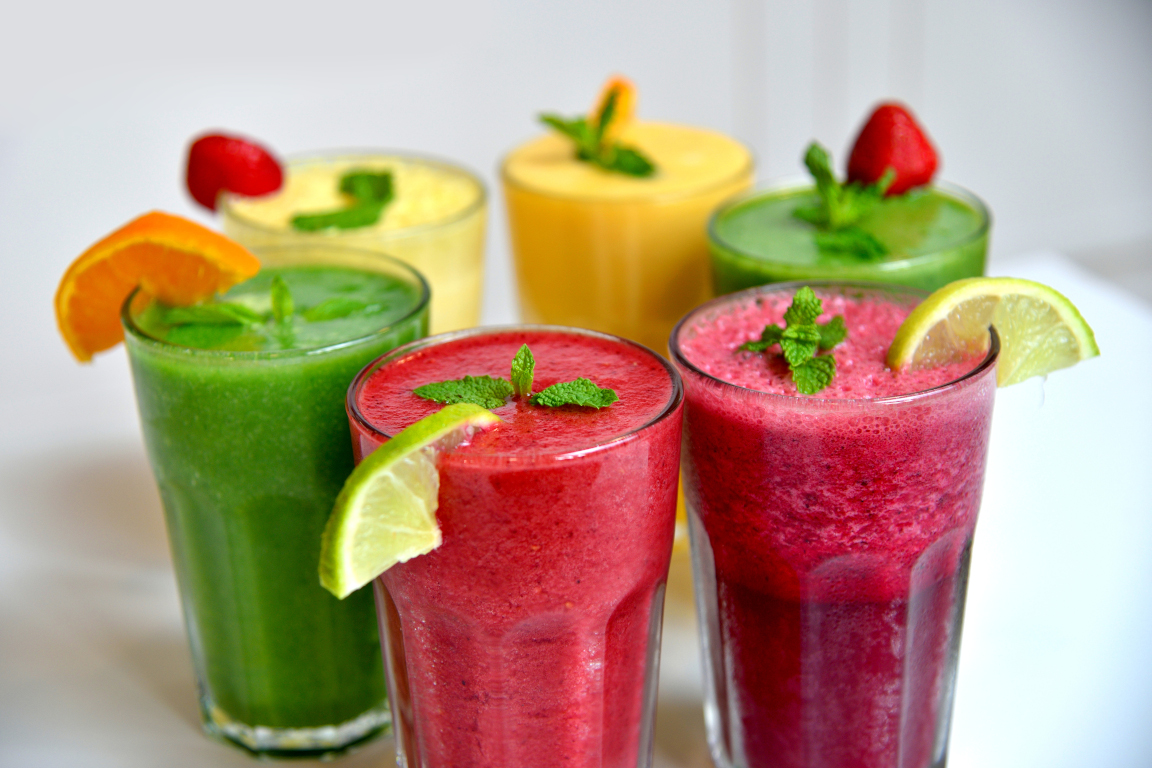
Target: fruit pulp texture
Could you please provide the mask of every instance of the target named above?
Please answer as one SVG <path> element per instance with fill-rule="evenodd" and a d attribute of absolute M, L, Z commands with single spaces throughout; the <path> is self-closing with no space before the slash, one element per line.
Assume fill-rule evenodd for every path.
<path fill-rule="evenodd" d="M 987 214 L 944 190 L 932 188 L 914 190 L 904 195 L 886 198 L 857 225 L 884 244 L 889 252 L 877 261 L 865 261 L 852 254 L 823 249 L 815 243 L 816 227 L 792 215 L 798 207 L 816 205 L 820 199 L 809 186 L 762 193 L 720 212 L 709 233 L 714 285 L 718 295 L 768 283 L 809 279 L 866 280 L 905 285 L 932 291 L 957 279 L 983 275 L 988 242 Z"/>
<path fill-rule="evenodd" d="M 464 169 L 413 157 L 367 154 L 363 155 L 304 158 L 287 164 L 284 186 L 275 194 L 253 198 L 225 194 L 221 204 L 222 225 L 226 235 L 253 249 L 284 245 L 333 243 L 376 251 L 400 259 L 421 272 L 432 288 L 431 329 L 434 334 L 478 325 L 483 282 L 483 261 L 486 218 L 485 192 L 481 182 Z M 337 209 L 346 206 L 350 199 L 338 191 L 341 175 L 353 170 L 388 171 L 393 175 L 394 196 L 377 224 L 370 227 L 302 232 L 290 226 L 294 215 Z"/>
<path fill-rule="evenodd" d="M 576 159 L 572 141 L 549 134 L 519 147 L 506 158 L 502 174 L 523 319 L 527 322 L 555 323 L 598 330 L 630 338 L 663 353 L 672 327 L 686 311 L 710 298 L 708 252 L 704 226 L 712 210 L 724 200 L 751 187 L 754 167 L 749 152 L 735 140 L 711 131 L 657 123 L 634 123 L 623 132 L 620 140 L 647 153 L 658 167 L 655 176 L 638 178 L 606 171 Z"/>
<path fill-rule="evenodd" d="M 757 337 L 766 322 L 779 322 L 792 297 L 769 294 L 759 301 L 747 297 L 700 316 L 681 332 L 683 356 L 711 375 L 740 386 L 721 384 L 682 367 L 686 391 L 685 485 L 690 511 L 706 666 L 710 745 L 720 768 L 879 767 L 923 768 L 944 763 L 970 547 L 980 501 L 995 383 L 992 367 L 929 395 L 886 402 L 865 399 L 920 392 L 944 385 L 976 367 L 974 360 L 948 368 L 896 374 L 883 367 L 884 352 L 911 303 L 824 295 L 825 320 L 842 313 L 850 330 L 846 342 L 834 350 L 839 369 L 831 387 L 816 397 L 798 396 L 777 356 L 737 351 L 739 344 Z"/>
<path fill-rule="evenodd" d="M 415 351 L 380 368 L 357 396 L 361 412 L 374 427 L 390 435 L 441 406 L 411 394 L 418 385 L 468 375 L 507 376 L 512 356 L 526 342 L 536 357 L 534 390 L 582 376 L 615 390 L 621 399 L 606 409 L 540 407 L 517 401 L 493 411 L 505 421 L 441 458 L 438 521 L 444 536 L 440 548 L 387 570 L 377 581 L 381 633 L 386 643 L 395 730 L 408 765 L 441 768 L 470 765 L 515 768 L 644 766 L 650 758 L 663 595 L 673 537 L 681 427 L 681 403 L 670 373 L 653 353 L 622 342 L 574 333 L 517 331 L 472 336 Z M 376 438 L 360 429 L 361 451 L 375 448 Z"/>
<path fill-rule="evenodd" d="M 348 384 L 367 362 L 396 346 L 424 335 L 427 310 L 418 311 L 420 289 L 390 276 L 332 267 L 268 269 L 226 294 L 226 301 L 270 306 L 268 287 L 274 274 L 284 277 L 300 310 L 331 297 L 358 296 L 378 309 L 367 314 L 309 324 L 297 315 L 287 325 L 270 322 L 224 338 L 219 326 L 171 328 L 134 322 L 126 334 L 143 430 L 164 506 L 189 636 L 206 710 L 218 706 L 230 719 L 252 726 L 293 729 L 339 724 L 385 705 L 380 650 L 371 595 L 365 590 L 341 602 L 320 587 L 317 575 L 320 536 L 335 498 L 354 465 L 343 404 Z M 228 351 L 282 347 L 291 329 L 307 353 Z M 221 345 L 222 351 L 206 351 L 155 340 L 171 336 Z"/>

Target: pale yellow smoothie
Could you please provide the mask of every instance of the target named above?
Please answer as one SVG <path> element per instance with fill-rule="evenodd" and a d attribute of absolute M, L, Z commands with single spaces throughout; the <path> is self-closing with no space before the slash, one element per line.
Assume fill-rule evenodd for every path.
<path fill-rule="evenodd" d="M 474 326 L 479 323 L 483 278 L 483 262 L 486 216 L 486 193 L 482 182 L 472 172 L 447 163 L 413 156 L 369 152 L 358 154 L 335 154 L 289 159 L 282 188 L 275 193 L 258 198 L 225 193 L 221 199 L 220 209 L 224 233 L 251 249 L 293 243 L 333 241 L 390 255 L 410 264 L 424 275 L 432 289 L 430 309 L 432 334 Z M 312 232 L 295 230 L 291 223 L 293 216 L 342 208 L 350 199 L 339 191 L 340 177 L 352 170 L 392 173 L 393 198 L 374 225 L 351 229 L 328 229 Z"/>
<path fill-rule="evenodd" d="M 573 142 L 557 134 L 546 134 L 513 150 L 503 162 L 502 175 L 518 281 L 521 315 L 525 321 L 567 325 L 598 330 L 631 338 L 665 354 L 669 332 L 682 315 L 711 296 L 711 280 L 705 226 L 710 213 L 720 202 L 752 186 L 754 167 L 750 152 L 738 142 L 715 131 L 654 122 L 629 122 L 619 135 L 619 140 L 642 151 L 657 167 L 653 176 L 639 177 L 610 172 L 576 159 Z"/>

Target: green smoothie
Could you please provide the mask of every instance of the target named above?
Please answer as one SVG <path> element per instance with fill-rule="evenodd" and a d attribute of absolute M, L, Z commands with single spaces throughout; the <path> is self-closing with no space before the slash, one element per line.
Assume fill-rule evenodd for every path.
<path fill-rule="evenodd" d="M 714 212 L 708 229 L 715 292 L 719 295 L 766 283 L 811 279 L 870 280 L 934 290 L 959 278 L 983 275 L 990 224 L 989 212 L 979 199 L 954 185 L 939 184 L 883 199 L 856 224 L 883 244 L 888 252 L 879 259 L 869 261 L 852 253 L 821 248 L 817 243 L 817 227 L 793 215 L 796 208 L 815 205 L 819 198 L 811 185 L 792 185 L 764 191 L 729 203 Z"/>
<path fill-rule="evenodd" d="M 326 249 L 324 266 L 304 265 L 310 255 L 285 251 L 258 253 L 266 267 L 258 275 L 208 304 L 190 308 L 167 308 L 138 295 L 125 304 L 123 319 L 144 435 L 163 503 L 207 729 L 261 753 L 330 752 L 378 732 L 388 721 L 380 650 L 372 594 L 365 590 L 339 602 L 320 586 L 317 573 L 320 536 L 335 499 L 354 463 L 344 404 L 348 385 L 362 367 L 391 348 L 426 335 L 428 292 L 422 278 L 405 266 L 370 253 L 371 270 L 331 265 L 338 249 Z"/>

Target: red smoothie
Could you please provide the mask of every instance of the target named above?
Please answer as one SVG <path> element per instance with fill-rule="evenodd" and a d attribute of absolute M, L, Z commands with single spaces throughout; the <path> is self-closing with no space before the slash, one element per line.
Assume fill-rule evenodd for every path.
<path fill-rule="evenodd" d="M 943 369 L 904 373 L 889 371 L 883 362 L 894 333 L 921 295 L 898 289 L 814 286 L 826 309 L 820 321 L 843 314 L 849 333 L 833 351 L 838 369 L 831 386 L 813 396 L 798 394 L 776 347 L 765 354 L 738 351 L 740 344 L 758 338 L 766 323 L 780 323 L 799 284 L 766 286 L 721 298 L 689 314 L 673 334 L 672 356 L 685 381 L 685 482 L 706 668 L 706 716 L 713 759 L 720 768 L 925 768 L 944 764 L 971 542 L 980 500 L 995 385 L 994 354 Z"/>
<path fill-rule="evenodd" d="M 683 397 L 678 376 L 662 358 L 631 342 L 590 332 L 532 327 L 450 333 L 401 348 L 365 370 L 353 386 L 349 406 L 358 455 L 369 452 L 389 436 L 442 406 L 412 394 L 415 386 L 470 375 L 508 377 L 511 359 L 526 342 L 536 359 L 534 391 L 582 376 L 616 392 L 620 400 L 605 409 L 541 407 L 516 399 L 494 411 L 504 422 L 440 457 L 439 523 L 444 541 L 438 549 L 387 570 L 375 583 L 400 755 L 410 768 L 549 768 L 632 768 L 650 764 L 663 594 L 673 539 Z"/>

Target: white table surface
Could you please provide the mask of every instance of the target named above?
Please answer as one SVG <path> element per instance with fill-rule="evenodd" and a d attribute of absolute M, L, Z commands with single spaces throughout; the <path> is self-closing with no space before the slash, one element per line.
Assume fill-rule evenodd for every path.
<path fill-rule="evenodd" d="M 1045 281 L 1069 295 L 1095 327 L 1103 357 L 999 393 L 984 501 L 973 557 L 949 765 L 988 768 L 1123 768 L 1152 765 L 1152 508 L 1152 307 L 1054 254 L 1036 254 L 993 264 L 993 272 Z M 140 440 L 123 351 L 102 356 L 92 367 L 72 366 L 44 316 L 34 317 L 6 334 L 0 371 L 0 681 L 0 767 L 251 766 L 245 753 L 203 737 L 159 503 Z M 690 606 L 673 584 L 667 610 L 655 763 L 663 768 L 709 767 L 700 711 L 699 665 Z M 392 741 L 380 740 L 339 761 L 346 768 L 392 767 Z"/>

